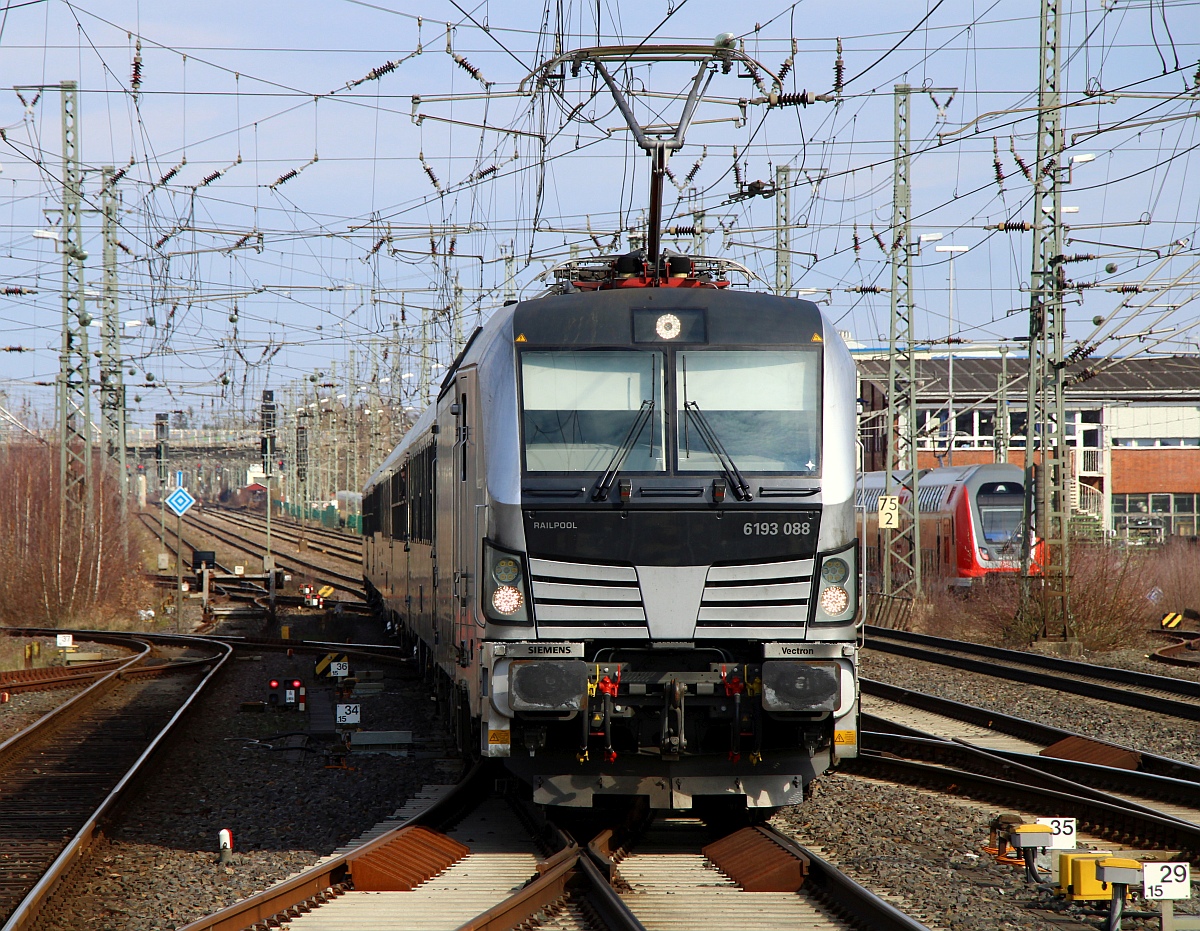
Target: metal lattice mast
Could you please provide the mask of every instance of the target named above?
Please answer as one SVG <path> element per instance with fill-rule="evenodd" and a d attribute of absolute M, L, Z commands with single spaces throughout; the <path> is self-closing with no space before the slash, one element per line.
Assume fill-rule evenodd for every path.
<path fill-rule="evenodd" d="M 915 442 L 916 418 L 916 373 L 912 325 L 913 298 L 911 281 L 912 247 L 910 224 L 910 85 L 898 84 L 894 88 L 895 131 L 894 187 L 893 192 L 891 312 L 889 351 L 886 496 L 898 495 L 903 490 L 899 507 L 899 528 L 884 531 L 883 588 L 885 595 L 905 594 L 916 598 L 921 590 L 920 527 L 917 519 L 918 483 L 917 454 Z"/>
<path fill-rule="evenodd" d="M 61 83 L 62 105 L 63 171 L 62 241 L 63 266 L 62 297 L 63 312 L 57 406 L 60 448 L 60 532 L 67 526 L 69 514 L 86 527 L 91 524 L 92 492 L 89 477 L 92 455 L 90 404 L 90 375 L 87 328 L 89 322 L 84 299 L 84 261 L 87 256 L 82 247 L 82 176 L 79 159 L 78 95 L 76 81 L 65 81 Z"/>
<path fill-rule="evenodd" d="M 1029 362 L 1025 464 L 1025 517 L 1044 547 L 1040 561 L 1030 534 L 1026 532 L 1022 549 L 1022 613 L 1027 617 L 1040 609 L 1042 638 L 1063 640 L 1070 637 L 1068 566 L 1069 472 L 1065 431 L 1063 346 L 1065 330 L 1062 301 L 1062 223 L 1059 162 L 1063 146 L 1058 71 L 1059 45 L 1058 0 L 1041 0 L 1037 158 L 1034 186 Z"/>
<path fill-rule="evenodd" d="M 1001 366 L 998 384 L 996 417 L 994 431 L 994 461 L 1001 464 L 1007 463 L 1010 443 L 1010 425 L 1008 407 L 1008 379 L 1007 356 L 1009 350 L 1007 345 L 1001 345 L 999 349 Z"/>
<path fill-rule="evenodd" d="M 102 442 L 105 461 L 116 473 L 123 505 L 127 504 L 129 490 L 126 457 L 126 414 L 121 353 L 117 261 L 117 204 L 114 167 L 108 166 L 102 169 L 101 209 L 103 224 L 103 270 L 100 391 Z"/>
<path fill-rule="evenodd" d="M 775 293 L 782 296 L 789 295 L 792 286 L 791 275 L 791 241 L 789 171 L 789 165 L 778 165 L 776 169 L 775 187 L 776 209 L 776 244 Z"/>

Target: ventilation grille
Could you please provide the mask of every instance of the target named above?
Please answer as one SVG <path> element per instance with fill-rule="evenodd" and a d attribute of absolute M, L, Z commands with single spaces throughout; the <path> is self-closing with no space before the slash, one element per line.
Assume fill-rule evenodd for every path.
<path fill-rule="evenodd" d="M 532 579 L 532 591 L 536 621 L 539 627 L 577 627 L 584 626 L 645 628 L 646 618 L 636 572 L 632 567 L 597 565 L 530 558 L 529 562 Z"/>
<path fill-rule="evenodd" d="M 712 567 L 708 572 L 698 618 L 697 632 L 741 626 L 803 628 L 807 621 L 813 565 L 812 558 L 785 562 Z"/>

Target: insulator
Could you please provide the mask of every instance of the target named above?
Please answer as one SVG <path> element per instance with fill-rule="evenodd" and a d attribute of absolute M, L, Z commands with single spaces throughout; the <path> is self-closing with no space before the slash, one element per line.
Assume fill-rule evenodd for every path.
<path fill-rule="evenodd" d="M 1071 377 L 1070 380 L 1072 384 L 1080 384 L 1097 376 L 1101 373 L 1090 367 L 1086 367 Z"/>
<path fill-rule="evenodd" d="M 864 285 L 852 286 L 845 289 L 846 292 L 850 293 L 873 294 L 878 294 L 885 293 L 888 289 L 881 286 L 872 284 L 873 285 Z"/>
<path fill-rule="evenodd" d="M 774 106 L 799 106 L 806 107 L 816 101 L 816 94 L 803 89 L 800 93 L 779 94 Z"/>
<path fill-rule="evenodd" d="M 1145 289 L 1140 285 L 1121 285 L 1112 290 L 1118 293 L 1140 293 Z"/>
<path fill-rule="evenodd" d="M 994 230 L 1004 232 L 1027 232 L 1031 230 L 1033 226 L 1027 221 L 1004 221 L 999 223 L 986 226 L 985 229 Z"/>
<path fill-rule="evenodd" d="M 481 180 L 497 172 L 498 170 L 498 166 L 494 164 L 479 170 L 474 176 L 474 180 Z"/>
<path fill-rule="evenodd" d="M 223 172 L 220 170 L 216 170 L 203 178 L 196 186 L 198 188 L 204 187 L 216 180 L 220 178 Z"/>
<path fill-rule="evenodd" d="M 18 286 L 7 286 L 3 288 L 3 293 L 8 296 L 16 296 L 38 294 L 36 290 Z"/>
<path fill-rule="evenodd" d="M 734 146 L 733 153 L 733 169 L 736 185 L 740 188 L 743 183 L 737 148 Z"/>
<path fill-rule="evenodd" d="M 780 67 L 778 75 L 780 82 L 785 80 L 793 65 L 793 59 L 789 57 Z"/>
<path fill-rule="evenodd" d="M 115 171 L 109 180 L 110 185 L 115 185 L 127 174 L 129 166 L 125 166 Z"/>
<path fill-rule="evenodd" d="M 452 236 L 450 242 L 448 252 L 448 256 L 454 256 L 456 252 L 456 237 Z"/>
<path fill-rule="evenodd" d="M 669 178 L 673 183 L 677 183 L 677 180 L 673 172 L 668 165 L 663 165 L 663 171 L 667 178 Z"/>
<path fill-rule="evenodd" d="M 993 160 L 995 176 L 997 184 L 1001 193 L 1004 193 L 1004 184 L 1005 176 L 998 153 L 998 140 L 993 136 Z"/>
<path fill-rule="evenodd" d="M 154 244 L 154 249 L 159 249 L 174 235 L 174 231 L 169 231 L 163 234 Z"/>
<path fill-rule="evenodd" d="M 395 70 L 400 63 L 396 61 L 389 61 L 384 64 L 373 69 L 365 76 L 364 80 L 377 80 Z"/>
<path fill-rule="evenodd" d="M 442 192 L 442 188 L 438 179 L 431 166 L 425 160 L 422 152 L 419 157 L 424 170 L 436 190 L 440 195 Z"/>
<path fill-rule="evenodd" d="M 438 253 L 437 244 L 435 239 L 432 236 L 430 239 L 430 251 L 431 255 L 437 255 Z"/>
<path fill-rule="evenodd" d="M 368 255 L 374 255 L 379 251 L 387 240 L 387 236 L 381 236 L 369 251 Z"/>
<path fill-rule="evenodd" d="M 667 229 L 667 234 L 674 236 L 692 236 L 696 235 L 697 231 L 695 226 L 672 226 Z"/>
<path fill-rule="evenodd" d="M 885 244 L 883 239 L 880 233 L 874 230 L 874 229 L 872 224 L 871 231 L 873 236 L 879 247 L 885 254 L 889 254 L 889 250 Z"/>
<path fill-rule="evenodd" d="M 747 71 L 753 82 L 759 89 L 765 93 L 765 88 L 762 82 L 760 73 L 752 61 L 744 61 Z"/>
<path fill-rule="evenodd" d="M 1073 254 L 1062 256 L 1062 262 L 1067 263 L 1089 261 L 1097 259 L 1099 257 L 1094 254 Z"/>
<path fill-rule="evenodd" d="M 241 247 L 247 243 L 252 237 L 253 233 L 247 233 L 242 236 L 230 247 L 230 251 Z"/>
<path fill-rule="evenodd" d="M 1033 175 L 1027 164 L 1015 149 L 1015 138 L 1010 136 L 1010 150 L 1019 168 L 1028 181 L 1033 182 Z"/>
<path fill-rule="evenodd" d="M 861 252 L 861 243 L 856 223 L 852 232 L 853 241 L 853 248 L 857 259 Z"/>
<path fill-rule="evenodd" d="M 179 164 L 167 171 L 158 181 L 157 186 L 161 186 L 166 184 L 172 180 L 179 172 L 182 168 L 182 164 Z"/>
<path fill-rule="evenodd" d="M 842 42 L 839 36 L 837 40 L 837 56 L 834 67 L 834 81 L 833 88 L 835 95 L 841 96 L 844 86 L 844 62 L 842 56 Z"/>
<path fill-rule="evenodd" d="M 282 185 L 295 178 L 299 173 L 299 169 L 290 169 L 277 178 L 275 182 L 270 186 L 272 189 L 277 188 Z"/>
<path fill-rule="evenodd" d="M 491 87 L 490 82 L 486 81 L 477 67 L 473 66 L 470 62 L 458 53 L 451 53 L 453 59 L 461 68 L 486 87 Z"/>
<path fill-rule="evenodd" d="M 693 165 L 685 176 L 685 183 L 690 184 L 696 176 L 707 154 L 707 147 L 705 146 L 702 150 L 702 154 Z"/>
<path fill-rule="evenodd" d="M 116 242 L 117 247 L 130 256 L 134 255 L 133 251 L 125 244 L 122 241 L 118 240 Z"/>
<path fill-rule="evenodd" d="M 141 53 L 140 37 L 135 44 L 135 55 L 132 63 L 131 82 L 131 87 L 135 95 L 140 89 L 142 79 L 143 63 Z"/>

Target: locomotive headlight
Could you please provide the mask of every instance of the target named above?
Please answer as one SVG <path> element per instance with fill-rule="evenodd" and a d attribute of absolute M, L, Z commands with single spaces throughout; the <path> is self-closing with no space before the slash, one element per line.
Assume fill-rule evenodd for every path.
<path fill-rule="evenodd" d="M 510 616 L 519 611 L 524 604 L 524 596 L 520 590 L 510 585 L 501 585 L 494 590 L 491 597 L 491 605 L 500 615 Z"/>
<path fill-rule="evenodd" d="M 663 339 L 673 339 L 679 336 L 682 330 L 682 324 L 680 318 L 674 314 L 667 313 L 660 316 L 657 320 L 655 326 L 656 334 Z"/>
<path fill-rule="evenodd" d="M 840 586 L 830 586 L 822 590 L 820 598 L 820 606 L 827 615 L 836 616 L 843 614 L 849 605 L 850 597 L 846 589 Z"/>
<path fill-rule="evenodd" d="M 833 585 L 841 585 L 849 577 L 849 567 L 845 560 L 835 557 L 824 561 L 822 565 L 821 576 L 824 581 Z M 831 613 L 842 613 L 840 611 Z"/>
<path fill-rule="evenodd" d="M 492 575 L 495 580 L 503 586 L 510 586 L 520 575 L 520 565 L 514 557 L 502 556 L 493 564 Z M 512 612 L 503 612 L 507 614 Z"/>
<path fill-rule="evenodd" d="M 845 624 L 853 621 L 858 610 L 857 541 L 836 552 L 819 557 L 819 566 L 814 577 L 812 591 L 815 603 L 812 614 L 812 622 L 816 624 Z"/>
<path fill-rule="evenodd" d="M 529 624 L 531 620 L 527 583 L 523 555 L 503 550 L 486 539 L 483 546 L 484 565 L 481 574 L 482 584 L 480 594 L 482 612 L 491 620 L 507 624 Z"/>

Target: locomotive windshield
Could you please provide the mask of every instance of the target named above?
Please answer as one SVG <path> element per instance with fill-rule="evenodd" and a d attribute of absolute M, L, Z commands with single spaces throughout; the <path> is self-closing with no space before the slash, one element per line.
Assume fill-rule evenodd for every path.
<path fill-rule="evenodd" d="M 676 394 L 678 459 L 680 471 L 720 471 L 717 451 L 710 449 L 692 417 L 683 415 L 687 405 L 700 409 L 720 444 L 740 470 L 816 474 L 819 468 L 820 357 L 817 353 L 792 350 L 711 350 L 679 352 L 676 357 Z"/>
<path fill-rule="evenodd" d="M 820 467 L 820 352 L 800 350 L 680 350 L 676 352 L 597 350 L 525 350 L 521 355 L 522 396 L 525 467 L 529 472 L 604 472 L 628 450 L 618 467 L 626 472 L 664 472 L 670 464 L 682 472 L 722 472 L 721 453 L 739 470 L 816 475 Z M 664 444 L 672 433 L 677 446 L 668 452 Z"/>
<path fill-rule="evenodd" d="M 645 410 L 649 410 L 649 420 L 636 434 L 623 465 L 629 471 L 664 471 L 665 465 L 664 445 L 663 354 L 656 351 L 585 351 L 529 351 L 522 354 L 522 397 L 526 469 L 537 472 L 598 472 L 604 470 L 624 444 Z"/>
<path fill-rule="evenodd" d="M 1011 481 L 986 483 L 980 486 L 976 496 L 984 538 L 988 544 L 1005 544 L 1018 539 L 1021 525 L 1024 497 L 1023 485 Z"/>

